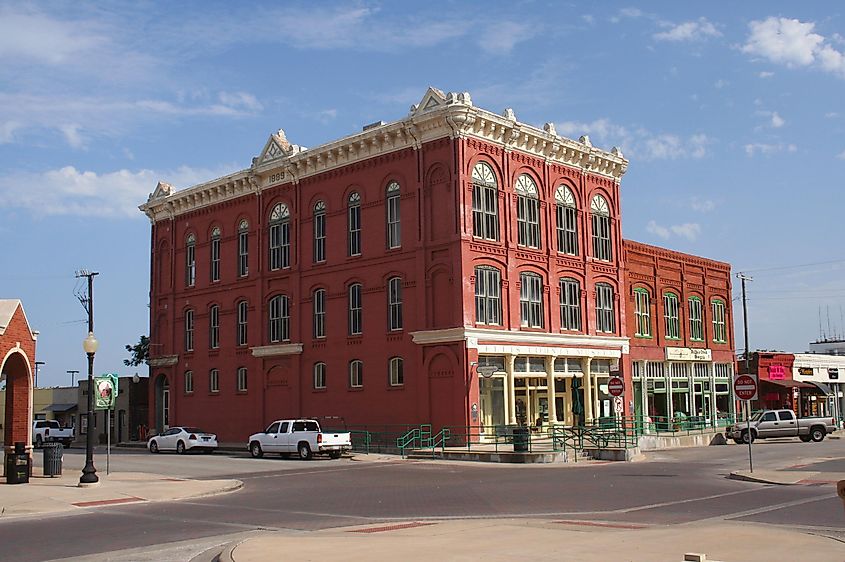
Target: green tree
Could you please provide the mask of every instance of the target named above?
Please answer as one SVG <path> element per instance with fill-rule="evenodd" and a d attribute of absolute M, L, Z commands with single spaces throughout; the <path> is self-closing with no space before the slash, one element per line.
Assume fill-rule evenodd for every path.
<path fill-rule="evenodd" d="M 146 363 L 149 358 L 149 336 L 141 335 L 138 343 L 134 345 L 126 345 L 124 349 L 131 354 L 131 359 L 124 359 L 124 364 L 127 366 L 138 366 Z"/>

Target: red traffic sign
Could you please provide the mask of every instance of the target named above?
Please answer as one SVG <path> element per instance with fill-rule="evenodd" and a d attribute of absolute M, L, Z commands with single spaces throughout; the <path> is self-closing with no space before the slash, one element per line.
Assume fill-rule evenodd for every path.
<path fill-rule="evenodd" d="M 608 391 L 612 396 L 616 397 L 621 396 L 624 392 L 624 382 L 622 378 L 618 377 L 611 377 L 608 381 Z"/>
<path fill-rule="evenodd" d="M 737 375 L 734 380 L 734 393 L 738 400 L 753 400 L 757 398 L 758 386 L 756 378 L 748 375 Z"/>

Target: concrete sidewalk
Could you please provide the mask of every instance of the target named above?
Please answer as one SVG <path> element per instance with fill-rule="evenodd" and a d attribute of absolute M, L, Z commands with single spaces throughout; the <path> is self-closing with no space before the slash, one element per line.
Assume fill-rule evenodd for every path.
<path fill-rule="evenodd" d="M 0 521 L 16 517 L 78 511 L 95 507 L 119 504 L 177 500 L 219 494 L 239 489 L 243 485 L 242 481 L 231 479 L 209 480 L 194 480 L 168 477 L 163 475 L 133 472 L 113 472 L 109 475 L 98 471 L 100 485 L 83 489 L 77 486 L 80 475 L 79 471 L 69 471 L 59 477 L 44 477 L 41 468 L 35 467 L 28 484 L 0 484 Z"/>
<path fill-rule="evenodd" d="M 689 553 L 703 554 L 707 557 L 691 559 L 715 561 L 811 560 L 820 562 L 843 561 L 843 545 L 837 539 L 774 527 L 735 522 L 648 527 L 632 524 L 574 521 L 499 519 L 491 520 L 425 521 L 354 527 L 296 534 L 290 533 L 259 534 L 228 546 L 219 556 L 220 562 L 253 562 L 279 560 L 282 552 L 285 560 L 325 560 L 338 558 L 348 561 L 396 560 L 411 561 L 446 560 L 450 561 L 575 560 L 595 561 L 616 560 L 650 562 L 680 562 Z"/>

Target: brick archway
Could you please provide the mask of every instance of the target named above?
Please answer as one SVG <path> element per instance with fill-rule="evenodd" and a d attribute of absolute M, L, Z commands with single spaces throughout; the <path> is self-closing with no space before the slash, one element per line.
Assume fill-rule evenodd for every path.
<path fill-rule="evenodd" d="M 31 363 L 25 352 L 19 347 L 15 347 L 7 352 L 0 367 L 0 380 L 5 380 L 6 388 L 5 418 L 3 422 L 3 439 L 5 452 L 9 453 L 13 451 L 15 442 L 24 442 L 28 449 L 31 445 L 32 393 L 32 380 Z"/>

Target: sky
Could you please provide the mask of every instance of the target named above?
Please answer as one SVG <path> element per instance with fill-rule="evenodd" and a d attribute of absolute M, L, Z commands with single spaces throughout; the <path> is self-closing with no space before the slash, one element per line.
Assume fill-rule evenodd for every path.
<path fill-rule="evenodd" d="M 137 209 L 161 179 L 180 189 L 248 167 L 271 133 L 283 127 L 290 142 L 313 147 L 358 132 L 365 123 L 402 119 L 430 85 L 446 91 L 469 91 L 474 104 L 497 113 L 512 107 L 519 120 L 539 127 L 553 121 L 559 134 L 573 138 L 589 133 L 595 147 L 620 147 L 631 163 L 622 181 L 623 237 L 728 262 L 754 279 L 747 284 L 750 348 L 801 352 L 818 337 L 845 336 L 845 251 L 843 247 L 845 168 L 845 4 L 836 1 L 798 2 L 580 2 L 508 1 L 415 3 L 405 2 L 186 2 L 172 3 L 0 2 L 0 237 L 4 256 L 0 273 L 0 298 L 21 298 L 33 329 L 38 330 L 39 386 L 70 385 L 72 369 L 85 373 L 86 312 L 75 296 L 78 269 L 99 271 L 94 284 L 95 333 L 100 342 L 94 371 L 146 375 L 145 368 L 124 367 L 125 347 L 148 333 L 150 221 Z M 734 318 L 738 351 L 744 349 L 739 281 L 734 279 Z"/>

